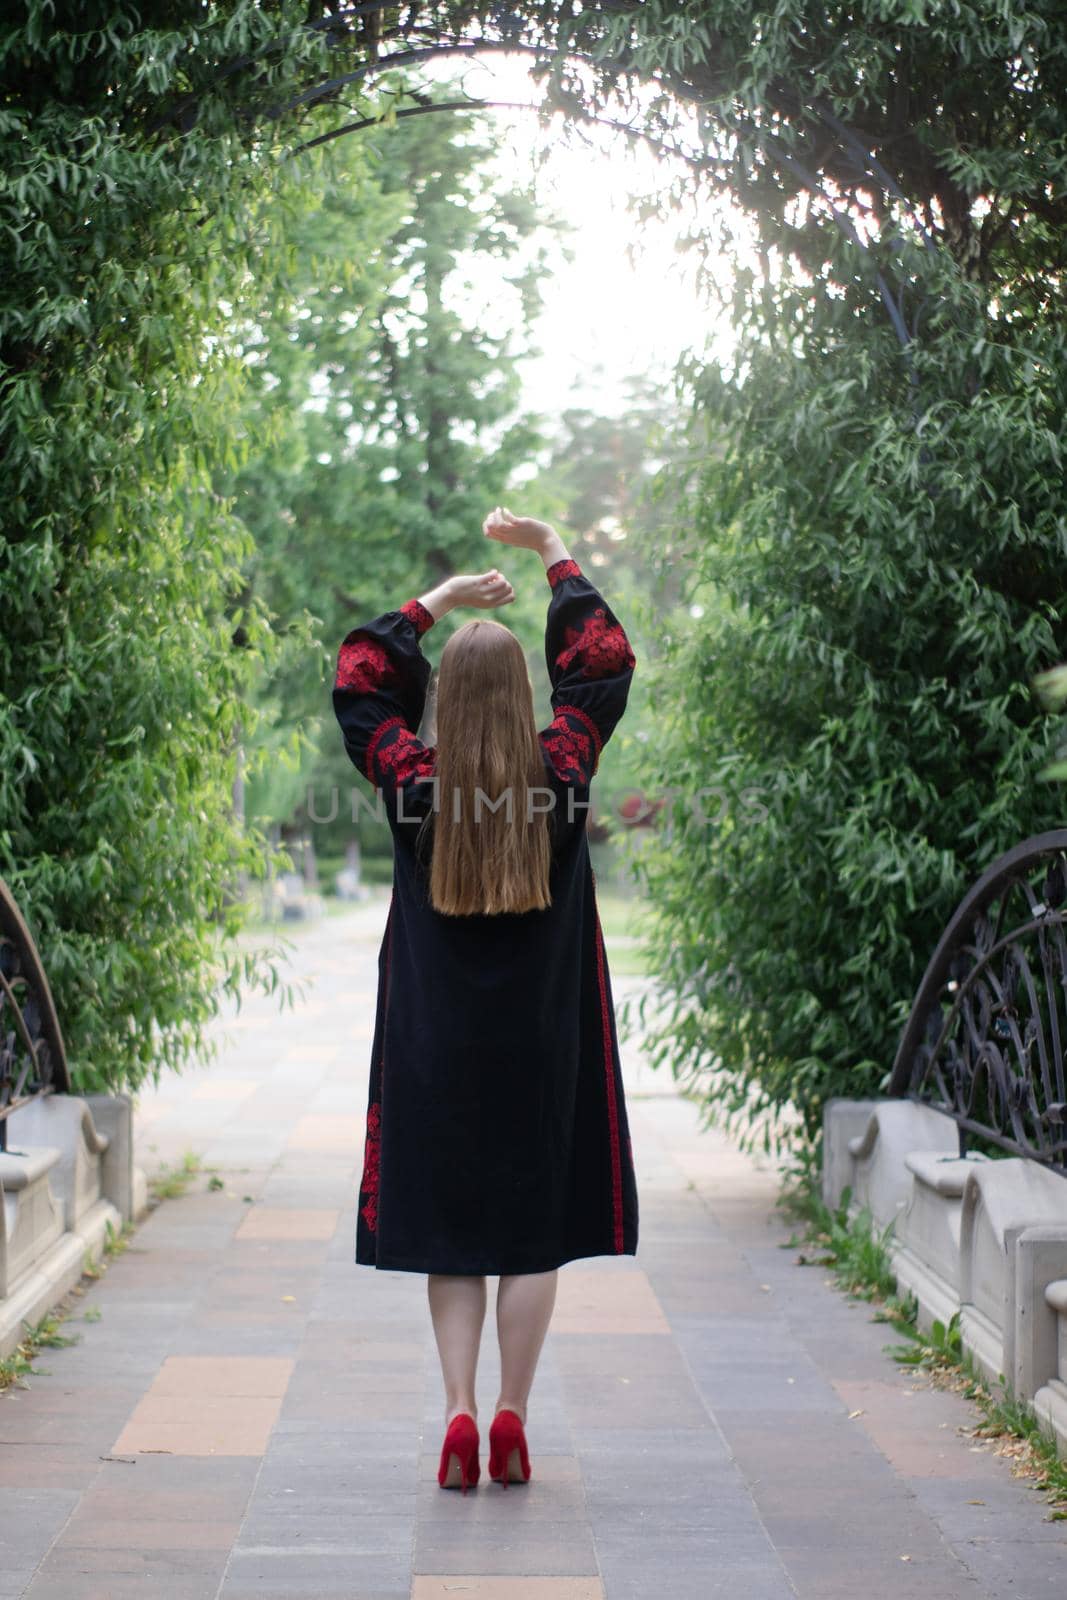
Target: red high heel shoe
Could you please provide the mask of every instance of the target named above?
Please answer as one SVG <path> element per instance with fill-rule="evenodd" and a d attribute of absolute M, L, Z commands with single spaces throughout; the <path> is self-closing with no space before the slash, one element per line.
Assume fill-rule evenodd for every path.
<path fill-rule="evenodd" d="M 504 1408 L 494 1418 L 489 1431 L 490 1450 L 489 1475 L 495 1481 L 501 1481 L 504 1488 L 508 1486 L 509 1476 L 517 1482 L 528 1481 L 532 1475 L 522 1419 L 512 1410 Z"/>
<path fill-rule="evenodd" d="M 443 1488 L 462 1487 L 462 1493 L 466 1494 L 468 1485 L 476 1485 L 480 1476 L 480 1467 L 478 1459 L 479 1437 L 477 1426 L 472 1415 L 460 1411 L 449 1423 L 443 1443 L 438 1473 L 438 1483 Z"/>

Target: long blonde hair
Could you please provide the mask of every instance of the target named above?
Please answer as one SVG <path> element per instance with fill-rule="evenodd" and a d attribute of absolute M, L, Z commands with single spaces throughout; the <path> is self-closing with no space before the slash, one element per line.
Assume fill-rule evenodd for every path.
<path fill-rule="evenodd" d="M 544 760 L 536 726 L 532 686 L 521 646 L 509 629 L 490 619 L 474 619 L 460 627 L 448 640 L 441 655 L 437 686 L 437 789 L 434 809 L 423 824 L 432 830 L 432 860 L 429 875 L 430 900 L 435 910 L 450 915 L 515 913 L 548 908 L 551 849 Z M 528 796 L 532 787 L 541 788 L 542 795 Z"/>

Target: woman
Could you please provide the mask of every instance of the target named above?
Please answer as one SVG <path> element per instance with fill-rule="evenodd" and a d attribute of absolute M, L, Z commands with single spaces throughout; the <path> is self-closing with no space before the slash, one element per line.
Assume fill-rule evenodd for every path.
<path fill-rule="evenodd" d="M 508 628 L 491 619 L 472 619 L 450 636 L 442 652 L 437 685 L 437 744 L 430 748 L 417 737 L 431 671 L 419 638 L 454 607 L 496 608 L 513 602 L 514 590 L 498 571 L 452 578 L 348 633 L 340 647 L 332 701 L 351 760 L 376 789 L 394 839 L 394 887 L 382 947 L 354 1261 L 383 1269 L 424 1272 L 446 1394 L 446 1431 L 437 1478 L 444 1488 L 479 1481 L 475 1374 L 486 1307 L 486 1274 L 496 1275 L 502 1385 L 489 1435 L 491 1478 L 527 1481 L 531 1472 L 524 1430 L 528 1397 L 555 1301 L 558 1266 L 582 1256 L 637 1253 L 638 1203 L 608 971 L 585 830 L 589 788 L 601 751 L 626 707 L 634 654 L 618 620 L 548 524 L 498 507 L 482 524 L 486 537 L 539 553 L 550 585 L 545 645 L 554 714 L 550 727 L 537 731 L 531 683 L 520 644 Z"/>

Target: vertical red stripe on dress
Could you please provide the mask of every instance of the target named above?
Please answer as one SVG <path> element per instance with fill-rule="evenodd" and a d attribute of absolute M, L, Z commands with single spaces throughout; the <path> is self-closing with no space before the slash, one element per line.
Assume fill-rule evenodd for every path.
<path fill-rule="evenodd" d="M 386 1036 L 388 1024 L 388 1003 L 391 977 L 393 933 L 395 915 L 396 897 L 394 888 L 391 896 L 387 920 L 386 939 L 385 968 L 382 1005 L 383 1009 L 382 1022 L 382 1047 L 379 1063 L 381 1078 L 379 1089 L 379 1098 L 384 1109 Z"/>
<path fill-rule="evenodd" d="M 360 1209 L 370 1231 L 376 1234 L 378 1203 L 380 1184 L 381 1133 L 381 1112 L 384 1095 L 384 1032 L 389 986 L 395 892 L 390 904 L 385 935 L 385 964 L 382 1006 L 383 1045 L 378 1064 L 380 1073 L 379 1099 L 368 1106 L 363 1165 L 359 1193 L 368 1197 Z"/>
<path fill-rule="evenodd" d="M 616 1253 L 622 1253 L 624 1244 L 622 1204 L 622 1177 L 618 1114 L 607 987 L 604 946 L 598 911 L 594 910 L 598 984 L 601 1007 L 601 1019 L 605 1061 L 605 1077 L 609 1124 L 614 1226 L 614 1248 Z"/>

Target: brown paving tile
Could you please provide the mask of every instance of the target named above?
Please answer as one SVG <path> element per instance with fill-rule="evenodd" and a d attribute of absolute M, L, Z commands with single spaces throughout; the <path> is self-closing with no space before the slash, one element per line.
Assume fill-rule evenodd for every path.
<path fill-rule="evenodd" d="M 918 1435 L 910 1429 L 879 1424 L 866 1429 L 872 1441 L 891 1464 L 895 1471 L 905 1477 L 934 1477 L 979 1480 L 990 1475 L 987 1453 L 982 1447 L 973 1451 L 960 1441 L 944 1434 Z M 992 1475 L 996 1476 L 1003 1472 L 1003 1463 L 998 1468 L 994 1462 Z"/>
<path fill-rule="evenodd" d="M 280 1072 L 291 1066 L 310 1065 L 331 1065 L 342 1057 L 344 1046 L 333 1042 L 319 1042 L 305 1039 L 293 1044 L 278 1060 L 276 1065 Z M 302 1003 L 301 1010 L 301 1018 L 304 1023 L 312 1019 L 313 1015 L 310 1008 Z"/>
<path fill-rule="evenodd" d="M 432 1575 L 420 1574 L 413 1577 L 410 1600 L 455 1600 L 456 1595 L 465 1600 L 603 1600 L 604 1591 L 599 1578 L 587 1576 L 561 1577 L 518 1577 L 503 1575 Z"/>
<path fill-rule="evenodd" d="M 256 1079 L 246 1078 L 234 1078 L 212 1077 L 191 1091 L 189 1095 L 189 1100 L 229 1103 L 238 1102 L 257 1092 L 258 1086 Z"/>
<path fill-rule="evenodd" d="M 297 1119 L 287 1141 L 287 1149 L 315 1151 L 323 1150 L 338 1151 L 361 1151 L 365 1128 L 362 1118 L 357 1115 L 346 1116 L 308 1113 Z"/>
<path fill-rule="evenodd" d="M 275 1417 L 280 1404 L 279 1398 L 270 1396 L 246 1396 L 163 1394 L 151 1393 L 142 1398 L 130 1420 L 131 1424 L 144 1428 L 157 1423 L 169 1425 L 204 1421 L 214 1430 L 236 1427 L 242 1429 L 258 1426 L 262 1419 Z"/>
<path fill-rule="evenodd" d="M 250 1209 L 234 1235 L 235 1239 L 293 1240 L 299 1241 L 332 1239 L 337 1227 L 340 1211 L 336 1209 L 284 1207 L 257 1205 Z"/>
<path fill-rule="evenodd" d="M 965 1414 L 958 1397 L 922 1390 L 909 1391 L 897 1381 L 836 1381 L 832 1385 L 850 1410 L 862 1413 L 854 1419 L 899 1474 L 909 1477 L 939 1477 L 973 1479 L 997 1474 L 998 1468 L 985 1447 L 974 1447 L 955 1433 L 949 1419 L 963 1420 Z"/>
<path fill-rule="evenodd" d="M 658 1299 L 644 1271 L 636 1268 L 629 1270 L 566 1269 L 560 1272 L 551 1328 L 554 1333 L 587 1333 L 591 1334 L 634 1333 L 670 1334 L 670 1328 Z"/>
<path fill-rule="evenodd" d="M 164 1362 L 152 1385 L 142 1397 L 111 1449 L 112 1454 L 155 1452 L 189 1455 L 261 1455 L 278 1416 L 294 1363 L 291 1358 L 242 1356 L 171 1356 Z"/>
<path fill-rule="evenodd" d="M 225 1425 L 214 1425 L 209 1417 L 181 1422 L 140 1422 L 135 1418 L 128 1423 L 112 1447 L 112 1453 L 162 1452 L 176 1455 L 199 1456 L 223 1455 L 232 1456 L 258 1456 L 264 1453 L 277 1412 L 278 1402 L 258 1402 L 262 1406 L 269 1409 L 240 1425 L 231 1417 Z"/>
<path fill-rule="evenodd" d="M 199 1399 L 208 1395 L 234 1397 L 244 1396 L 279 1397 L 285 1393 L 294 1369 L 294 1360 L 285 1357 L 215 1356 L 188 1356 L 172 1355 L 165 1360 L 149 1392 L 153 1395 L 183 1395 Z"/>

